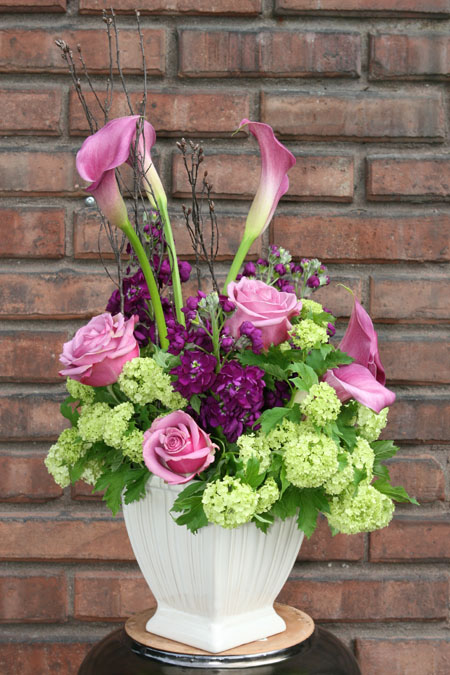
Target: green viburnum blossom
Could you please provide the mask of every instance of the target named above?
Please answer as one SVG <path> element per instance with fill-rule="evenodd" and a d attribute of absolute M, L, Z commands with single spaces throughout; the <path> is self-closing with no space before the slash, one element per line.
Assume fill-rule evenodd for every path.
<path fill-rule="evenodd" d="M 68 486 L 70 483 L 69 466 L 75 464 L 84 454 L 91 444 L 87 444 L 80 439 L 76 427 L 63 430 L 56 443 L 51 446 L 45 460 L 45 465 L 57 484 L 63 488 Z"/>
<path fill-rule="evenodd" d="M 372 485 L 361 483 L 355 496 L 352 485 L 340 495 L 331 499 L 330 512 L 327 516 L 330 526 L 345 534 L 355 534 L 361 532 L 368 532 L 386 527 L 392 519 L 394 508 L 394 503 L 390 498 L 376 490 Z"/>
<path fill-rule="evenodd" d="M 312 385 L 307 396 L 302 401 L 300 407 L 302 411 L 312 423 L 318 426 L 324 426 L 330 422 L 336 420 L 341 408 L 341 403 L 335 392 L 334 388 L 325 382 Z"/>
<path fill-rule="evenodd" d="M 318 325 L 311 319 L 304 319 L 297 323 L 290 332 L 293 344 L 298 347 L 309 350 L 321 344 L 327 343 L 329 339 L 326 326 Z"/>
<path fill-rule="evenodd" d="M 377 440 L 381 432 L 385 427 L 387 423 L 387 417 L 389 409 L 387 407 L 381 410 L 379 414 L 376 413 L 362 404 L 358 404 L 357 420 L 358 432 L 360 436 L 361 436 L 370 442 Z"/>
<path fill-rule="evenodd" d="M 258 500 L 256 511 L 257 514 L 262 513 L 269 510 L 272 506 L 278 499 L 280 494 L 278 487 L 275 481 L 272 477 L 269 477 L 261 487 L 257 490 Z"/>
<path fill-rule="evenodd" d="M 144 432 L 137 429 L 134 429 L 131 433 L 123 437 L 121 448 L 123 454 L 133 462 L 143 464 L 143 446 Z"/>
<path fill-rule="evenodd" d="M 123 438 L 128 428 L 130 419 L 131 419 L 134 413 L 134 409 L 133 404 L 129 402 L 125 402 L 120 404 L 109 411 L 105 425 L 103 439 L 106 444 L 117 449 L 121 449 L 123 444 Z"/>
<path fill-rule="evenodd" d="M 95 395 L 95 391 L 93 387 L 83 384 L 77 381 L 67 377 L 66 384 L 66 388 L 69 393 L 74 399 L 78 400 L 83 404 L 88 404 L 93 402 Z"/>
<path fill-rule="evenodd" d="M 319 303 L 315 301 L 307 299 L 302 299 L 302 307 L 300 315 L 301 319 L 305 319 L 308 315 L 310 311 L 313 314 L 321 314 L 323 311 L 323 306 Z"/>
<path fill-rule="evenodd" d="M 221 480 L 209 483 L 203 493 L 202 502 L 205 514 L 209 522 L 219 525 L 225 528 L 231 529 L 250 521 L 256 512 L 258 505 L 258 494 L 249 485 L 242 483 L 240 479 L 229 476 L 226 476 Z"/>
<path fill-rule="evenodd" d="M 89 404 L 82 407 L 80 416 L 77 423 L 78 432 L 83 441 L 94 443 L 103 439 L 108 418 L 111 409 L 106 403 L 98 402 L 99 403 Z"/>
<path fill-rule="evenodd" d="M 170 410 L 182 409 L 187 406 L 187 401 L 177 392 L 173 388 L 170 377 L 151 357 L 138 357 L 126 363 L 125 364 L 118 380 L 119 387 L 127 397 L 135 403 L 143 405 L 157 401 L 159 401 Z"/>
<path fill-rule="evenodd" d="M 322 486 L 338 469 L 338 448 L 333 440 L 324 434 L 311 431 L 307 425 L 302 423 L 293 425 L 296 431 L 289 435 L 284 444 L 284 455 L 283 459 L 286 470 L 286 478 L 294 485 L 301 488 L 312 488 Z"/>
<path fill-rule="evenodd" d="M 241 459 L 246 466 L 248 460 L 254 457 L 259 460 L 261 473 L 269 468 L 271 460 L 271 449 L 268 443 L 267 438 L 264 434 L 256 434 L 252 433 L 247 435 L 243 435 L 238 438 L 236 442 L 239 447 L 239 459 Z"/>
<path fill-rule="evenodd" d="M 354 473 L 354 469 L 351 457 L 347 452 L 347 463 L 345 467 L 341 468 L 334 474 L 331 477 L 324 485 L 326 492 L 331 495 L 337 495 L 343 492 L 349 485 L 353 483 Z"/>
<path fill-rule="evenodd" d="M 367 474 L 367 483 L 371 481 L 373 477 L 373 468 L 375 456 L 373 449 L 369 445 L 368 441 L 363 438 L 358 438 L 356 445 L 353 450 L 351 458 L 353 466 L 360 470 L 366 470 Z"/>

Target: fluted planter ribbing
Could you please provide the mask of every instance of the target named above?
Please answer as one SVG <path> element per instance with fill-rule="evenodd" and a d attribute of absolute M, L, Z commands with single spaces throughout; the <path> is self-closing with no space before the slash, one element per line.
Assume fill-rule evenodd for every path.
<path fill-rule="evenodd" d="M 146 625 L 148 632 L 215 653 L 281 632 L 287 627 L 273 608 L 274 601 L 290 573 L 303 539 L 303 533 L 297 529 L 296 519 L 276 520 L 265 535 L 251 523 L 229 530 L 210 524 L 194 535 L 184 527 L 177 525 L 169 513 L 175 499 L 185 486 L 169 485 L 154 475 L 147 482 L 146 497 L 123 507 L 124 517 L 132 548 L 143 575 L 158 603 L 157 611 Z"/>

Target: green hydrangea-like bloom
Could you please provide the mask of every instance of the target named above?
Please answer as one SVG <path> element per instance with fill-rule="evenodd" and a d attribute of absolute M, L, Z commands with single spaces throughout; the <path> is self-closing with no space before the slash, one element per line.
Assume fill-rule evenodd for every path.
<path fill-rule="evenodd" d="M 302 424 L 296 426 L 296 433 L 286 440 L 283 460 L 286 470 L 286 476 L 291 483 L 300 488 L 312 488 L 322 486 L 338 469 L 338 449 L 335 442 L 328 436 L 310 431 L 308 427 Z"/>
<path fill-rule="evenodd" d="M 105 425 L 103 439 L 106 444 L 118 449 L 122 449 L 123 438 L 128 428 L 130 419 L 131 419 L 134 413 L 134 408 L 132 403 L 128 402 L 124 402 L 109 411 Z"/>
<path fill-rule="evenodd" d="M 355 488 L 351 487 L 337 497 L 332 498 L 330 505 L 330 512 L 327 516 L 330 526 L 345 534 L 355 534 L 361 532 L 368 532 L 386 527 L 392 519 L 394 508 L 394 503 L 390 498 L 376 490 L 372 485 L 362 483 L 358 486 L 357 495 L 353 494 Z"/>
<path fill-rule="evenodd" d="M 323 311 L 323 306 L 319 303 L 315 301 L 307 299 L 302 299 L 302 308 L 300 316 L 304 320 L 308 315 L 310 311 L 313 314 L 321 314 Z"/>
<path fill-rule="evenodd" d="M 258 500 L 256 511 L 257 514 L 262 513 L 269 510 L 272 506 L 278 499 L 280 494 L 278 487 L 275 481 L 272 477 L 269 477 L 261 487 L 257 490 Z"/>
<path fill-rule="evenodd" d="M 93 460 L 85 468 L 81 477 L 81 480 L 91 485 L 95 485 L 102 472 L 101 464 L 97 461 Z"/>
<path fill-rule="evenodd" d="M 269 468 L 271 461 L 271 450 L 267 438 L 264 434 L 256 434 L 252 433 L 247 435 L 243 435 L 238 438 L 236 442 L 239 447 L 239 457 L 243 462 L 245 466 L 250 458 L 255 457 L 259 460 L 261 473 Z"/>
<path fill-rule="evenodd" d="M 312 319 L 304 319 L 295 325 L 290 333 L 293 344 L 298 347 L 309 350 L 318 345 L 328 342 L 327 326 L 317 325 Z"/>
<path fill-rule="evenodd" d="M 144 432 L 137 429 L 134 429 L 131 433 L 123 437 L 121 447 L 123 454 L 133 462 L 143 464 L 143 446 Z"/>
<path fill-rule="evenodd" d="M 331 495 L 337 495 L 341 493 L 353 483 L 354 473 L 354 469 L 351 457 L 347 452 L 347 462 L 346 466 L 339 470 L 334 474 L 331 477 L 324 485 L 326 492 Z"/>
<path fill-rule="evenodd" d="M 144 358 L 138 357 L 126 363 L 125 364 L 118 380 L 120 388 L 132 402 L 143 405 L 155 401 L 159 401 L 171 411 L 186 407 L 187 401 L 177 392 L 173 388 L 170 377 L 163 370 L 152 358 Z"/>
<path fill-rule="evenodd" d="M 111 408 L 105 403 L 100 402 L 83 406 L 77 423 L 79 435 L 84 441 L 94 443 L 103 439 Z"/>
<path fill-rule="evenodd" d="M 357 421 L 358 429 L 358 433 L 369 442 L 377 440 L 387 423 L 387 417 L 389 409 L 387 407 L 381 410 L 379 414 L 376 413 L 362 404 L 358 404 Z"/>
<path fill-rule="evenodd" d="M 249 485 L 242 483 L 240 479 L 229 476 L 226 476 L 221 480 L 209 483 L 204 492 L 202 498 L 203 507 L 208 521 L 228 529 L 232 529 L 249 521 L 255 515 L 258 504 L 258 495 Z"/>
<path fill-rule="evenodd" d="M 323 426 L 332 421 L 336 420 L 341 408 L 341 403 L 335 392 L 334 388 L 325 382 L 312 385 L 307 396 L 301 403 L 300 407 L 302 411 L 312 423 L 318 426 Z"/>
<path fill-rule="evenodd" d="M 68 392 L 74 399 L 79 400 L 83 404 L 88 404 L 93 402 L 95 397 L 95 391 L 93 387 L 83 384 L 77 381 L 67 377 L 66 384 L 66 388 Z"/>
<path fill-rule="evenodd" d="M 358 438 L 357 443 L 352 454 L 352 462 L 355 468 L 362 470 L 365 469 L 367 473 L 367 483 L 371 481 L 373 477 L 373 468 L 375 456 L 373 449 L 369 445 L 368 441 L 363 438 Z"/>
<path fill-rule="evenodd" d="M 64 430 L 60 435 L 56 443 L 51 446 L 44 463 L 57 484 L 63 488 L 70 485 L 69 466 L 75 464 L 85 453 L 90 446 L 79 439 L 77 428 L 73 427 Z"/>

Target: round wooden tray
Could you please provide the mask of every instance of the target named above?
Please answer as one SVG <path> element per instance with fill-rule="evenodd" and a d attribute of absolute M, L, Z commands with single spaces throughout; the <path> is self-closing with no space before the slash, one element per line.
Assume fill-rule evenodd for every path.
<path fill-rule="evenodd" d="M 213 655 L 218 658 L 225 656 L 235 657 L 267 654 L 271 652 L 282 652 L 306 640 L 313 634 L 315 626 L 312 618 L 300 610 L 286 605 L 275 603 L 274 607 L 276 611 L 284 620 L 286 624 L 286 630 L 281 633 L 233 648 Z M 149 633 L 145 628 L 147 622 L 157 609 L 153 607 L 131 617 L 126 621 L 125 630 L 129 637 L 139 644 L 160 652 L 186 655 L 211 656 L 209 652 Z"/>

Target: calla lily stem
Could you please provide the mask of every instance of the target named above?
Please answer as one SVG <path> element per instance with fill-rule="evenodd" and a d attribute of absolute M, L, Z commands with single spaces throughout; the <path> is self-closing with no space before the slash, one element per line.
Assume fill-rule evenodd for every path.
<path fill-rule="evenodd" d="M 182 310 L 183 302 L 177 255 L 171 226 L 166 203 L 158 203 L 158 206 L 161 218 L 163 222 L 164 234 L 168 249 L 170 262 L 174 302 L 177 320 L 181 325 L 185 326 L 185 318 Z"/>
<path fill-rule="evenodd" d="M 136 254 L 147 284 L 151 299 L 161 347 L 162 349 L 166 349 L 170 346 L 167 337 L 167 328 L 165 320 L 161 301 L 158 288 L 150 265 L 144 249 L 137 235 L 129 220 L 122 228 Z"/>
<path fill-rule="evenodd" d="M 238 273 L 242 265 L 249 250 L 253 243 L 255 238 L 247 235 L 246 238 L 245 233 L 230 267 L 229 272 L 224 285 L 223 289 L 223 293 L 227 294 L 227 288 L 229 283 L 235 280 Z"/>

